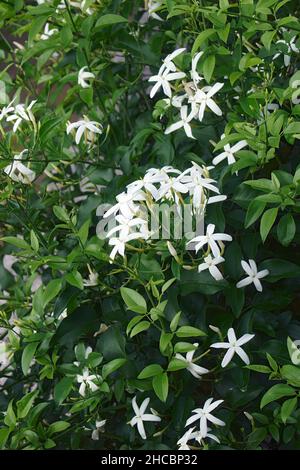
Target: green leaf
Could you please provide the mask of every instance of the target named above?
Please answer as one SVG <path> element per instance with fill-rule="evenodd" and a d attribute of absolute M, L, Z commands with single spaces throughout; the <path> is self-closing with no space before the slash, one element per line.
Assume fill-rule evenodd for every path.
<path fill-rule="evenodd" d="M 148 366 L 147 366 L 142 370 L 138 376 L 138 379 L 146 379 L 150 377 L 154 377 L 155 376 L 163 373 L 163 371 L 162 367 L 158 364 L 152 364 Z"/>
<path fill-rule="evenodd" d="M 249 365 L 244 367 L 247 368 L 247 369 L 255 371 L 255 372 L 264 373 L 270 374 L 272 371 L 268 366 L 262 365 Z"/>
<path fill-rule="evenodd" d="M 260 234 L 263 242 L 265 241 L 276 219 L 278 212 L 278 208 L 270 208 L 264 213 L 261 219 L 260 228 Z"/>
<path fill-rule="evenodd" d="M 53 211 L 56 217 L 60 220 L 66 223 L 69 223 L 70 219 L 68 214 L 66 210 L 63 208 L 59 206 L 54 206 L 53 209 Z"/>
<path fill-rule="evenodd" d="M 176 332 L 176 336 L 179 337 L 189 337 L 206 336 L 206 333 L 199 329 L 194 327 L 188 326 L 181 326 Z"/>
<path fill-rule="evenodd" d="M 175 344 L 174 348 L 174 352 L 177 353 L 183 353 L 195 350 L 198 347 L 191 343 L 185 342 L 179 342 Z"/>
<path fill-rule="evenodd" d="M 281 408 L 281 418 L 284 424 L 286 424 L 287 419 L 288 419 L 297 405 L 297 401 L 298 401 L 297 397 L 295 397 L 290 399 L 289 399 L 284 402 Z"/>
<path fill-rule="evenodd" d="M 33 405 L 35 399 L 38 394 L 38 391 L 33 391 L 23 396 L 17 403 L 17 415 L 18 419 L 21 419 L 27 416 Z"/>
<path fill-rule="evenodd" d="M 43 296 L 43 307 L 45 308 L 47 304 L 57 296 L 61 289 L 62 282 L 61 279 L 52 279 L 47 285 L 44 291 Z"/>
<path fill-rule="evenodd" d="M 250 203 L 247 210 L 245 221 L 245 228 L 247 228 L 250 226 L 258 219 L 265 209 L 266 203 L 256 199 L 255 199 L 250 202 Z"/>
<path fill-rule="evenodd" d="M 30 234 L 31 246 L 34 251 L 37 252 L 38 252 L 39 248 L 39 242 L 37 237 L 34 231 L 32 230 L 31 229 Z"/>
<path fill-rule="evenodd" d="M 264 394 L 261 401 L 260 406 L 261 409 L 270 403 L 283 397 L 295 395 L 296 393 L 294 389 L 288 385 L 282 384 L 277 384 L 273 386 Z"/>
<path fill-rule="evenodd" d="M 114 372 L 124 365 L 127 361 L 125 358 L 116 358 L 104 365 L 102 369 L 102 376 L 104 380 L 105 380 L 107 376 Z"/>
<path fill-rule="evenodd" d="M 48 14 L 47 16 L 41 16 L 35 19 L 31 22 L 30 28 L 28 36 L 28 45 L 30 48 L 33 44 L 33 41 L 35 38 L 37 34 L 39 34 L 42 29 L 48 18 Z"/>
<path fill-rule="evenodd" d="M 112 14 L 107 14 L 102 16 L 101 16 L 96 23 L 94 30 L 96 32 L 102 28 L 105 27 L 121 23 L 127 23 L 128 21 L 126 18 L 120 15 Z"/>
<path fill-rule="evenodd" d="M 179 370 L 184 369 L 187 367 L 187 362 L 183 360 L 177 358 L 173 358 L 170 362 L 168 366 L 168 371 L 175 371 Z"/>
<path fill-rule="evenodd" d="M 136 325 L 132 330 L 130 334 L 130 336 L 131 338 L 135 336 L 143 331 L 145 331 L 150 327 L 151 323 L 148 321 L 142 321 Z"/>
<path fill-rule="evenodd" d="M 2 449 L 4 448 L 10 433 L 10 429 L 5 427 L 4 429 L 4 427 L 0 429 L 0 449 Z"/>
<path fill-rule="evenodd" d="M 132 328 L 144 318 L 142 315 L 138 315 L 134 317 L 133 317 L 128 324 L 126 330 L 126 334 L 128 335 Z"/>
<path fill-rule="evenodd" d="M 73 377 L 67 377 L 67 376 L 63 378 L 55 385 L 54 390 L 54 398 L 55 402 L 59 405 L 62 404 L 65 399 L 69 394 L 71 390 L 74 379 Z"/>
<path fill-rule="evenodd" d="M 70 45 L 73 39 L 73 34 L 70 25 L 66 24 L 60 31 L 60 36 L 62 45 L 64 48 Z"/>
<path fill-rule="evenodd" d="M 88 238 L 90 222 L 90 219 L 87 219 L 83 224 L 78 231 L 78 236 L 83 246 L 86 244 Z"/>
<path fill-rule="evenodd" d="M 197 37 L 193 45 L 191 53 L 192 55 L 193 56 L 198 50 L 203 43 L 205 41 L 210 37 L 216 33 L 216 30 L 212 29 L 206 29 L 200 33 Z"/>
<path fill-rule="evenodd" d="M 276 33 L 276 31 L 266 31 L 261 37 L 261 41 L 264 46 L 267 50 L 270 50 L 271 43 Z"/>
<path fill-rule="evenodd" d="M 147 306 L 146 302 L 142 296 L 139 293 L 132 289 L 124 287 L 121 287 L 120 292 L 123 299 L 128 308 L 132 311 L 137 313 L 144 314 L 147 312 Z"/>
<path fill-rule="evenodd" d="M 162 294 L 176 281 L 176 278 L 172 278 L 170 279 L 164 283 L 161 290 Z"/>
<path fill-rule="evenodd" d="M 294 238 L 296 231 L 296 225 L 293 217 L 291 214 L 287 214 L 282 217 L 281 218 L 277 226 L 277 233 L 278 239 L 283 246 L 288 246 Z"/>
<path fill-rule="evenodd" d="M 39 343 L 37 342 L 33 342 L 28 344 L 27 344 L 24 349 L 22 354 L 21 363 L 22 370 L 24 375 L 27 375 L 32 360 L 36 351 L 37 347 Z"/>
<path fill-rule="evenodd" d="M 14 428 L 16 425 L 16 416 L 13 407 L 13 400 L 11 400 L 8 405 L 6 413 L 4 419 L 4 423 L 10 428 Z"/>
<path fill-rule="evenodd" d="M 215 57 L 213 54 L 205 59 L 203 66 L 203 74 L 205 79 L 209 84 L 212 77 L 214 71 L 216 60 L 215 62 Z"/>
<path fill-rule="evenodd" d="M 153 388 L 157 396 L 161 401 L 165 402 L 168 396 L 168 390 L 169 386 L 168 377 L 167 373 L 163 373 L 158 375 L 157 375 L 153 378 L 152 383 Z"/>
<path fill-rule="evenodd" d="M 4 241 L 18 248 L 31 251 L 31 248 L 27 242 L 21 238 L 17 237 L 9 236 L 5 237 L 2 237 L 0 240 Z"/>
<path fill-rule="evenodd" d="M 181 311 L 177 312 L 179 313 L 176 313 L 172 320 L 170 324 L 170 328 L 173 333 L 177 328 L 180 318 L 181 314 Z"/>
<path fill-rule="evenodd" d="M 68 422 L 64 421 L 57 421 L 53 423 L 48 427 L 48 435 L 51 436 L 56 433 L 62 432 L 63 431 L 69 428 L 72 425 Z"/>
<path fill-rule="evenodd" d="M 283 377 L 290 384 L 297 387 L 300 387 L 300 368 L 294 365 L 288 365 L 290 364 L 286 365 L 283 365 L 280 370 L 282 378 Z"/>
<path fill-rule="evenodd" d="M 73 271 L 73 272 L 66 274 L 65 277 L 66 281 L 71 285 L 81 290 L 84 288 L 83 279 L 81 275 L 78 271 Z"/>
<path fill-rule="evenodd" d="M 293 278 L 300 276 L 300 267 L 297 265 L 283 259 L 278 259 L 275 258 L 263 261 L 261 265 L 261 269 L 269 269 L 269 275 L 265 278 L 269 282 L 276 282 L 281 279 Z"/>

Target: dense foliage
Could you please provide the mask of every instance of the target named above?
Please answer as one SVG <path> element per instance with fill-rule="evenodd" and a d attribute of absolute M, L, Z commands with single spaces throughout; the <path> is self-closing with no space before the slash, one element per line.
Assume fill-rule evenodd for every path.
<path fill-rule="evenodd" d="M 298 356 L 300 288 L 300 144 L 300 9 L 298 0 L 148 0 L 145 5 L 142 0 L 9 0 L 0 2 L 0 378 L 0 447 L 7 449 L 207 449 L 298 449 L 300 441 L 300 360 Z M 187 206 L 193 218 L 204 216 L 205 231 L 196 237 L 194 250 L 188 248 L 187 237 L 154 238 L 146 228 L 142 213 L 160 203 L 174 207 L 176 224 Z M 120 224 L 106 236 L 98 236 L 101 223 L 112 218 Z"/>

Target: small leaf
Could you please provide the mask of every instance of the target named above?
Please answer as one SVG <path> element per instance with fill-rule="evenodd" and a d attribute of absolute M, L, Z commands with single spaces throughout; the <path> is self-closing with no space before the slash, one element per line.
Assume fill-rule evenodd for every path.
<path fill-rule="evenodd" d="M 266 203 L 256 199 L 255 199 L 250 202 L 250 203 L 247 210 L 245 221 L 245 228 L 247 228 L 250 226 L 258 219 L 265 209 Z"/>
<path fill-rule="evenodd" d="M 128 21 L 126 18 L 120 15 L 112 14 L 107 14 L 102 16 L 101 16 L 96 23 L 94 31 L 95 30 L 96 31 L 101 29 L 102 28 L 107 26 L 111 26 L 115 24 L 123 23 L 127 23 Z"/>
<path fill-rule="evenodd" d="M 51 436 L 56 433 L 62 432 L 63 431 L 70 427 L 72 425 L 68 422 L 64 421 L 59 421 L 52 423 L 48 428 L 48 435 Z"/>
<path fill-rule="evenodd" d="M 63 378 L 55 385 L 54 392 L 54 399 L 56 403 L 60 405 L 65 399 L 68 395 L 71 390 L 74 379 L 73 377 L 67 377 L 67 376 Z"/>
<path fill-rule="evenodd" d="M 177 358 L 173 358 L 170 362 L 168 366 L 168 371 L 175 371 L 179 370 L 184 369 L 187 367 L 187 362 L 183 360 Z"/>
<path fill-rule="evenodd" d="M 129 309 L 134 312 L 144 314 L 147 312 L 147 306 L 146 302 L 142 296 L 139 293 L 132 289 L 124 287 L 121 287 L 120 292 L 123 299 L 128 308 Z"/>
<path fill-rule="evenodd" d="M 206 333 L 199 329 L 194 327 L 188 326 L 181 326 L 176 332 L 176 336 L 179 337 L 189 337 L 206 336 Z"/>
<path fill-rule="evenodd" d="M 164 373 L 157 375 L 153 378 L 152 383 L 153 388 L 156 394 L 161 401 L 165 402 L 167 398 L 168 394 L 168 390 L 169 386 L 168 377 L 167 373 Z"/>
<path fill-rule="evenodd" d="M 294 219 L 292 215 L 291 214 L 287 214 L 282 217 L 281 218 L 277 226 L 277 233 L 278 239 L 283 246 L 288 246 L 294 238 L 296 231 L 296 227 Z"/>
<path fill-rule="evenodd" d="M 22 354 L 21 363 L 22 370 L 24 375 L 27 375 L 32 360 L 36 351 L 37 347 L 39 343 L 37 342 L 33 342 L 28 344 L 27 344 L 24 349 Z"/>
<path fill-rule="evenodd" d="M 284 402 L 281 408 L 281 417 L 284 424 L 286 424 L 287 419 L 289 418 L 296 406 L 298 401 L 297 397 L 296 397 L 289 399 Z"/>
<path fill-rule="evenodd" d="M 146 379 L 150 377 L 153 377 L 162 373 L 163 373 L 163 371 L 162 367 L 158 364 L 152 364 L 148 366 L 147 366 L 142 370 L 138 376 L 138 379 Z"/>
<path fill-rule="evenodd" d="M 212 77 L 214 71 L 215 65 L 215 57 L 216 56 L 212 55 L 206 58 L 203 65 L 203 74 L 206 81 L 207 82 L 209 83 Z"/>
<path fill-rule="evenodd" d="M 261 219 L 260 228 L 260 234 L 263 242 L 265 241 L 276 219 L 278 212 L 278 208 L 269 208 L 263 215 Z"/>
<path fill-rule="evenodd" d="M 124 365 L 127 361 L 125 358 L 116 358 L 118 359 L 114 359 L 103 366 L 102 371 L 102 376 L 104 380 L 105 380 L 107 376 L 114 372 Z"/>
<path fill-rule="evenodd" d="M 282 384 L 277 384 L 273 386 L 263 395 L 260 406 L 261 409 L 270 403 L 283 397 L 295 395 L 296 393 L 294 389 L 288 385 Z"/>
<path fill-rule="evenodd" d="M 139 323 L 132 329 L 130 336 L 131 338 L 140 333 L 143 331 L 147 330 L 150 326 L 151 325 L 149 321 L 143 321 Z"/>
<path fill-rule="evenodd" d="M 81 274 L 77 271 L 72 271 L 74 272 L 69 273 L 66 275 L 65 276 L 66 281 L 71 285 L 81 290 L 83 290 L 84 286 L 83 281 Z"/>

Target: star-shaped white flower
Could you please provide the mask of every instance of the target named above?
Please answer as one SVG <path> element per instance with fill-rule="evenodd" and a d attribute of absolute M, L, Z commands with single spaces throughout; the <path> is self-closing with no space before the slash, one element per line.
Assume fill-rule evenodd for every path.
<path fill-rule="evenodd" d="M 67 134 L 71 133 L 73 130 L 77 129 L 75 137 L 75 141 L 77 145 L 79 144 L 82 137 L 84 135 L 87 142 L 89 142 L 93 141 L 94 135 L 95 134 L 102 134 L 102 126 L 99 122 L 87 120 L 89 119 L 85 116 L 84 115 L 84 119 L 76 122 L 70 123 L 67 124 L 67 128 L 66 130 Z"/>
<path fill-rule="evenodd" d="M 150 401 L 150 398 L 145 398 L 140 407 L 138 407 L 136 400 L 136 396 L 135 396 L 132 401 L 132 406 L 135 413 L 135 416 L 131 419 L 130 424 L 132 427 L 136 425 L 139 433 L 142 438 L 142 439 L 146 439 L 146 435 L 144 425 L 144 421 L 160 422 L 161 418 L 160 417 L 153 414 L 146 414 L 145 412 L 148 405 Z"/>
<path fill-rule="evenodd" d="M 248 144 L 246 140 L 241 140 L 231 147 L 229 144 L 225 144 L 224 147 L 224 152 L 223 152 L 215 157 L 212 162 L 213 166 L 218 164 L 222 161 L 226 159 L 227 159 L 229 165 L 235 163 L 235 153 L 239 151 L 243 148 L 247 146 Z M 221 135 L 221 139 L 225 138 L 225 134 Z"/>
<path fill-rule="evenodd" d="M 197 408 L 191 411 L 195 414 L 188 419 L 185 426 L 188 426 L 198 420 L 200 420 L 200 431 L 203 439 L 207 436 L 208 429 L 207 422 L 209 421 L 217 425 L 225 426 L 225 422 L 217 418 L 210 413 L 221 404 L 225 400 L 218 400 L 214 402 L 212 397 L 208 399 L 204 404 L 203 408 Z"/>
<path fill-rule="evenodd" d="M 207 86 L 201 89 L 198 89 L 195 94 L 195 100 L 198 105 L 199 111 L 195 114 L 198 114 L 198 118 L 200 122 L 203 120 L 204 114 L 206 107 L 210 108 L 216 115 L 220 116 L 222 115 L 222 111 L 212 98 L 224 85 L 224 83 L 217 83 L 212 86 Z"/>
<path fill-rule="evenodd" d="M 229 328 L 228 333 L 227 331 L 228 342 L 222 342 L 214 343 L 209 347 L 216 348 L 221 348 L 228 349 L 222 361 L 221 365 L 223 368 L 227 366 L 232 359 L 235 353 L 240 357 L 245 364 L 249 365 L 250 361 L 248 356 L 245 352 L 241 347 L 243 345 L 252 340 L 255 335 L 253 334 L 245 334 L 240 338 L 236 340 L 236 335 L 233 328 Z"/>
<path fill-rule="evenodd" d="M 126 243 L 135 239 L 144 238 L 145 238 L 143 233 L 139 232 L 135 232 L 125 236 L 126 235 L 121 235 L 118 237 L 113 237 L 109 239 L 109 245 L 113 246 L 113 248 L 110 254 L 110 259 L 113 261 L 118 252 L 123 258 L 125 254 L 125 247 Z"/>
<path fill-rule="evenodd" d="M 176 72 L 177 70 L 176 66 L 173 62 L 174 59 L 183 52 L 185 51 L 185 48 L 180 48 L 178 49 L 177 49 L 170 54 L 165 57 L 167 58 L 164 59 L 159 71 L 158 75 L 160 75 L 166 70 L 169 72 Z"/>
<path fill-rule="evenodd" d="M 170 98 L 171 98 L 172 94 L 172 92 L 171 87 L 169 82 L 172 81 L 184 78 L 186 73 L 182 72 L 169 72 L 168 68 L 165 71 L 160 74 L 155 75 L 149 78 L 148 82 L 156 82 L 156 83 L 151 90 L 150 94 L 150 98 L 153 98 L 160 88 L 162 87 L 164 94 Z"/>
<path fill-rule="evenodd" d="M 191 427 L 193 428 L 188 429 L 183 435 L 177 442 L 178 448 L 178 450 L 190 450 L 190 448 L 188 444 L 187 445 L 188 441 L 193 439 L 192 434 L 195 427 Z"/>
<path fill-rule="evenodd" d="M 24 184 L 30 184 L 34 181 L 36 177 L 36 173 L 30 169 L 21 162 L 23 154 L 29 150 L 25 149 L 19 154 L 14 156 L 14 161 L 5 167 L 3 170 L 13 181 L 20 182 Z"/>
<path fill-rule="evenodd" d="M 202 375 L 207 373 L 210 371 L 209 370 L 196 364 L 193 362 L 193 358 L 195 353 L 195 350 L 191 351 L 188 351 L 185 358 L 181 353 L 176 353 L 175 357 L 183 361 L 187 364 L 186 368 L 195 378 L 200 379 Z M 192 344 L 196 347 L 198 347 L 199 343 L 196 343 Z"/>
<path fill-rule="evenodd" d="M 223 279 L 222 273 L 220 271 L 217 267 L 217 265 L 225 261 L 223 257 L 219 256 L 219 257 L 214 258 L 209 254 L 208 256 L 204 258 L 204 263 L 203 263 L 198 266 L 198 272 L 201 272 L 207 269 L 208 269 L 213 278 L 218 281 L 219 280 Z"/>
<path fill-rule="evenodd" d="M 130 219 L 134 217 L 134 216 L 138 210 L 138 206 L 136 202 L 144 201 L 146 199 L 145 194 L 141 191 L 135 191 L 135 187 L 130 187 L 127 192 L 122 192 L 116 197 L 117 203 L 113 206 L 107 211 L 105 213 L 103 217 L 106 218 L 113 214 L 120 212 L 126 219 Z"/>
<path fill-rule="evenodd" d="M 208 426 L 206 436 L 203 436 L 200 430 L 198 430 L 190 434 L 190 436 L 189 436 L 191 440 L 193 439 L 197 441 L 200 445 L 203 445 L 204 443 L 204 439 L 209 438 L 213 440 L 218 443 L 220 443 L 219 439 L 213 434 L 208 431 L 211 431 L 211 427 L 210 429 Z M 194 429 L 193 427 L 192 429 Z"/>
<path fill-rule="evenodd" d="M 291 54 L 292 52 L 297 53 L 299 53 L 300 51 L 296 45 L 295 44 L 296 36 L 293 36 L 290 41 L 283 40 L 279 40 L 275 43 L 277 44 L 281 44 L 280 43 L 284 44 L 287 48 L 287 53 L 283 53 L 284 55 L 284 63 L 287 68 L 290 64 L 291 60 Z M 278 52 L 278 53 L 274 55 L 273 59 L 275 59 L 282 54 L 282 52 Z"/>
<path fill-rule="evenodd" d="M 85 66 L 80 69 L 78 75 L 78 84 L 83 88 L 88 88 L 91 86 L 89 82 L 90 79 L 94 79 L 95 77 L 96 76 L 92 73 L 85 70 L 89 67 Z"/>
<path fill-rule="evenodd" d="M 19 104 L 14 107 L 13 114 L 10 114 L 6 119 L 7 122 L 14 121 L 13 132 L 15 133 L 22 122 L 23 121 L 31 122 L 35 127 L 35 119 L 31 110 L 34 105 L 36 102 L 36 100 L 34 100 L 27 106 L 24 104 Z"/>
<path fill-rule="evenodd" d="M 115 219 L 119 224 L 111 229 L 107 234 L 107 238 L 111 237 L 114 233 L 118 232 L 120 233 L 120 237 L 127 237 L 133 227 L 137 227 L 144 224 L 147 224 L 147 221 L 139 217 L 135 218 L 128 219 L 122 215 L 117 215 Z"/>
<path fill-rule="evenodd" d="M 83 375 L 77 375 L 77 382 L 81 384 L 79 388 L 79 393 L 81 396 L 85 396 L 86 394 L 87 389 L 89 389 L 93 392 L 97 390 L 98 386 L 93 382 L 97 379 L 97 376 L 93 374 L 90 374 L 89 370 L 86 368 L 84 368 L 82 374 Z"/>
<path fill-rule="evenodd" d="M 192 65 L 190 73 L 192 79 L 195 85 L 196 85 L 200 82 L 199 81 L 203 80 L 203 77 L 200 76 L 197 71 L 197 67 L 199 59 L 200 59 L 204 52 L 203 51 L 199 51 L 193 58 L 192 61 Z"/>
<path fill-rule="evenodd" d="M 209 224 L 206 231 L 206 235 L 197 236 L 187 243 L 196 243 L 195 247 L 196 253 L 201 248 L 206 245 L 210 248 L 212 252 L 214 257 L 217 258 L 221 256 L 220 250 L 220 246 L 219 248 L 218 242 L 223 241 L 232 241 L 232 237 L 230 235 L 223 233 L 214 233 L 215 228 L 215 224 Z"/>
<path fill-rule="evenodd" d="M 58 29 L 54 28 L 50 29 L 50 27 L 49 23 L 46 23 L 44 29 L 44 30 L 40 37 L 41 40 L 46 40 L 50 38 L 50 37 L 58 32 Z"/>
<path fill-rule="evenodd" d="M 100 420 L 102 421 L 96 420 L 95 427 L 97 428 L 92 431 L 91 439 L 94 440 L 99 440 L 99 434 L 103 432 L 104 432 L 104 427 L 106 423 L 106 420 Z"/>
<path fill-rule="evenodd" d="M 265 277 L 269 274 L 269 270 L 265 269 L 261 271 L 258 272 L 257 266 L 255 261 L 253 259 L 249 259 L 248 263 L 242 259 L 241 264 L 245 272 L 248 276 L 242 280 L 237 283 L 236 286 L 237 288 L 241 288 L 251 284 L 253 283 L 255 287 L 258 292 L 262 292 L 262 283 L 261 285 L 260 279 L 264 278 Z"/>
<path fill-rule="evenodd" d="M 180 108 L 180 115 L 181 119 L 175 123 L 171 124 L 165 131 L 165 134 L 169 134 L 181 128 L 183 128 L 186 134 L 189 138 L 195 139 L 193 135 L 192 136 L 192 131 L 191 127 L 189 123 L 193 118 L 194 117 L 192 113 L 191 112 L 188 116 L 188 107 L 185 105 Z"/>

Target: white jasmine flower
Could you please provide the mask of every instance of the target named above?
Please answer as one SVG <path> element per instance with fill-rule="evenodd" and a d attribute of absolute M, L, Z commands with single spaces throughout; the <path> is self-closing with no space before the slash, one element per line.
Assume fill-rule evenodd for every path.
<path fill-rule="evenodd" d="M 85 396 L 86 394 L 87 389 L 89 389 L 93 392 L 97 390 L 98 386 L 93 382 L 97 379 L 97 376 L 93 374 L 90 374 L 89 369 L 85 368 L 84 367 L 82 375 L 77 375 L 77 382 L 81 384 L 79 388 L 79 393 L 81 396 Z"/>
<path fill-rule="evenodd" d="M 78 84 L 83 88 L 88 88 L 91 86 L 89 82 L 90 79 L 94 79 L 95 77 L 96 76 L 92 73 L 85 70 L 89 67 L 85 66 L 80 69 L 78 75 Z"/>
<path fill-rule="evenodd" d="M 14 102 L 16 98 L 15 98 L 6 106 L 5 106 L 1 109 L 0 116 L 0 121 L 4 118 L 10 113 L 14 111 L 15 108 L 12 105 Z"/>
<path fill-rule="evenodd" d="M 89 121 L 87 117 L 85 116 L 84 115 L 84 119 L 76 122 L 70 123 L 70 121 L 67 125 L 67 129 L 66 130 L 67 134 L 70 134 L 73 130 L 77 129 L 75 139 L 76 144 L 78 145 L 79 144 L 82 137 L 84 135 L 87 142 L 92 142 L 94 138 L 94 134 L 101 134 L 103 131 L 102 125 L 98 122 L 94 121 Z"/>
<path fill-rule="evenodd" d="M 20 260 L 19 259 L 19 258 L 15 256 L 9 254 L 5 254 L 3 257 L 2 264 L 3 264 L 3 268 L 7 271 L 15 278 L 18 276 L 16 272 L 13 268 L 13 265 Z"/>
<path fill-rule="evenodd" d="M 227 159 L 229 165 L 235 163 L 235 153 L 239 151 L 243 148 L 248 145 L 247 140 L 243 140 L 238 142 L 232 147 L 231 148 L 229 144 L 224 144 L 224 152 L 223 152 L 214 158 L 212 162 L 213 166 L 218 164 L 225 159 Z M 225 138 L 225 134 L 221 135 L 221 139 Z"/>
<path fill-rule="evenodd" d="M 160 417 L 153 414 L 145 414 L 146 409 L 150 401 L 150 398 L 145 398 L 140 407 L 138 407 L 136 400 L 136 395 L 132 400 L 132 406 L 135 413 L 135 416 L 131 419 L 130 424 L 132 427 L 136 425 L 139 433 L 142 438 L 142 439 L 146 439 L 146 435 L 144 427 L 144 421 L 149 421 L 158 422 L 162 421 Z"/>
<path fill-rule="evenodd" d="M 219 439 L 213 434 L 208 431 L 211 431 L 211 428 L 207 427 L 207 431 L 206 436 L 203 436 L 200 430 L 198 430 L 194 432 L 190 435 L 190 439 L 194 439 L 201 445 L 205 444 L 204 443 L 204 439 L 206 438 L 209 438 L 213 440 L 218 443 L 220 443 Z M 193 427 L 192 429 L 194 429 Z"/>
<path fill-rule="evenodd" d="M 290 41 L 283 40 L 279 40 L 275 43 L 277 44 L 281 44 L 280 43 L 284 44 L 287 48 L 287 53 L 283 53 L 284 55 L 284 63 L 287 68 L 290 64 L 291 60 L 291 54 L 292 52 L 297 53 L 299 53 L 300 51 L 296 45 L 295 44 L 296 36 L 293 36 Z M 282 54 L 282 52 L 278 52 L 278 53 L 274 55 L 273 60 L 274 60 Z"/>
<path fill-rule="evenodd" d="M 178 449 L 179 451 L 186 450 L 190 450 L 190 448 L 188 444 L 187 445 L 188 441 L 193 439 L 192 434 L 195 427 L 191 427 L 193 428 L 188 429 L 181 438 L 177 441 Z"/>
<path fill-rule="evenodd" d="M 6 119 L 7 122 L 14 121 L 13 132 L 16 132 L 18 128 L 22 122 L 23 121 L 31 122 L 34 126 L 35 128 L 36 122 L 35 124 L 35 119 L 31 110 L 34 105 L 36 102 L 36 100 L 34 100 L 27 106 L 24 104 L 19 104 L 14 107 L 13 114 L 9 115 Z"/>
<path fill-rule="evenodd" d="M 148 12 L 149 16 L 159 21 L 163 21 L 163 19 L 156 13 L 157 9 L 158 9 L 162 6 L 163 2 L 160 0 L 148 0 L 147 6 L 148 8 Z"/>
<path fill-rule="evenodd" d="M 206 245 L 210 248 L 215 258 L 220 257 L 220 250 L 219 246 L 217 242 L 224 241 L 232 241 L 232 237 L 230 235 L 222 233 L 214 233 L 215 228 L 215 224 L 209 224 L 206 231 L 206 235 L 198 236 L 188 242 L 189 243 L 196 243 L 195 247 L 196 253 L 201 248 Z"/>
<path fill-rule="evenodd" d="M 197 71 L 197 65 L 199 60 L 203 54 L 205 52 L 201 51 L 200 51 L 193 57 L 192 62 L 192 67 L 190 73 L 192 79 L 195 85 L 196 85 L 200 82 L 199 81 L 203 80 L 203 77 L 200 76 Z"/>
<path fill-rule="evenodd" d="M 117 203 L 113 206 L 105 213 L 103 217 L 106 218 L 113 214 L 120 212 L 126 219 L 130 219 L 134 217 L 139 208 L 135 202 L 142 201 L 146 199 L 145 194 L 141 191 L 136 192 L 133 187 L 129 189 L 128 188 L 128 192 L 124 192 L 120 194 L 116 197 Z"/>
<path fill-rule="evenodd" d="M 29 150 L 25 149 L 19 154 L 14 156 L 14 161 L 10 164 L 5 167 L 3 171 L 14 181 L 23 183 L 24 184 L 30 184 L 34 181 L 36 177 L 36 173 L 32 170 L 31 170 L 21 162 L 23 154 Z"/>
<path fill-rule="evenodd" d="M 41 33 L 40 39 L 42 40 L 46 40 L 50 38 L 53 35 L 57 33 L 58 33 L 58 29 L 54 28 L 50 29 L 50 27 L 49 23 L 46 23 L 44 27 L 44 30 L 42 35 Z"/>
<path fill-rule="evenodd" d="M 195 100 L 198 105 L 199 111 L 193 111 L 194 115 L 198 113 L 198 118 L 200 122 L 203 120 L 204 114 L 206 107 L 210 108 L 216 115 L 220 116 L 222 115 L 222 111 L 212 98 L 224 85 L 224 83 L 217 83 L 211 87 L 207 86 L 201 89 L 198 89 L 195 94 Z"/>
<path fill-rule="evenodd" d="M 150 77 L 148 81 L 152 82 L 156 82 L 156 83 L 151 90 L 150 94 L 150 98 L 153 98 L 160 88 L 162 87 L 164 94 L 170 98 L 171 98 L 172 94 L 171 86 L 170 86 L 169 82 L 175 80 L 181 79 L 185 77 L 185 73 L 181 72 L 170 72 L 167 68 L 163 73 Z"/>
<path fill-rule="evenodd" d="M 99 440 L 99 434 L 104 432 L 104 427 L 106 423 L 107 420 L 103 420 L 99 421 L 97 419 L 95 425 L 96 429 L 92 431 L 91 439 L 94 440 Z"/>
<path fill-rule="evenodd" d="M 109 245 L 113 246 L 114 247 L 111 252 L 110 255 L 110 259 L 113 261 L 118 252 L 123 258 L 125 254 L 125 245 L 130 241 L 135 239 L 144 238 L 142 233 L 138 232 L 135 233 L 132 233 L 126 236 L 120 235 L 119 238 L 115 237 L 110 238 L 109 241 Z"/>
<path fill-rule="evenodd" d="M 245 364 L 249 365 L 250 361 L 248 356 L 245 352 L 241 347 L 244 343 L 245 344 L 250 341 L 256 335 L 252 334 L 246 334 L 237 340 L 235 333 L 233 328 L 229 328 L 227 335 L 229 342 L 222 342 L 214 343 L 209 347 L 216 348 L 221 348 L 228 349 L 222 361 L 221 365 L 223 368 L 227 366 L 232 359 L 235 353 L 239 355 L 239 356 Z"/>
<path fill-rule="evenodd" d="M 219 280 L 223 279 L 222 272 L 221 274 L 220 270 L 215 266 L 225 261 L 223 257 L 219 256 L 219 257 L 214 258 L 209 254 L 208 256 L 204 258 L 204 263 L 200 264 L 198 267 L 198 272 L 201 272 L 207 269 L 208 269 L 213 278 L 218 281 Z"/>
<path fill-rule="evenodd" d="M 269 273 L 270 272 L 266 269 L 263 270 L 258 272 L 256 263 L 253 259 L 249 259 L 249 263 L 243 260 L 242 259 L 241 264 L 245 272 L 248 276 L 242 280 L 237 283 L 236 286 L 238 288 L 244 287 L 253 283 L 257 291 L 262 292 L 262 285 L 260 281 L 260 279 L 265 278 Z"/>
<path fill-rule="evenodd" d="M 159 70 L 158 76 L 159 75 L 160 75 L 166 70 L 169 72 L 176 72 L 177 70 L 176 66 L 173 62 L 174 59 L 179 55 L 187 49 L 183 48 L 178 48 L 180 49 L 176 49 L 175 51 L 168 55 L 166 57 L 163 61 L 163 62 Z"/>
<path fill-rule="evenodd" d="M 185 426 L 187 426 L 193 423 L 198 420 L 200 420 L 200 431 L 203 439 L 207 436 L 208 429 L 207 420 L 217 425 L 225 426 L 225 423 L 221 420 L 212 415 L 211 412 L 221 404 L 225 400 L 218 400 L 214 402 L 212 397 L 205 401 L 203 408 L 198 408 L 191 411 L 195 414 L 188 419 Z"/>
<path fill-rule="evenodd" d="M 98 273 L 92 271 L 92 272 L 89 273 L 89 277 L 88 280 L 83 280 L 83 285 L 87 287 L 96 286 L 98 284 L 98 280 L 99 276 Z"/>
<path fill-rule="evenodd" d="M 176 353 L 175 357 L 187 363 L 187 369 L 195 378 L 200 379 L 201 375 L 205 374 L 209 372 L 209 370 L 198 365 L 193 362 L 193 358 L 196 350 L 192 350 L 194 351 L 188 351 L 185 358 L 181 353 Z M 199 343 L 196 343 L 192 344 L 196 347 L 198 347 Z"/>
<path fill-rule="evenodd" d="M 193 118 L 193 113 L 188 114 L 188 109 L 186 105 L 185 105 L 181 107 L 180 111 L 180 115 L 181 119 L 175 123 L 171 124 L 165 131 L 165 134 L 169 134 L 181 128 L 183 128 L 186 134 L 189 138 L 195 139 L 193 135 L 192 136 L 192 131 L 191 127 L 189 123 Z"/>
<path fill-rule="evenodd" d="M 120 232 L 120 237 L 127 237 L 133 227 L 136 227 L 140 225 L 147 224 L 147 223 L 148 222 L 141 218 L 134 218 L 128 219 L 122 215 L 116 215 L 116 221 L 121 225 L 118 225 L 114 227 L 108 232 L 107 237 L 109 238 L 113 234 L 117 232 Z"/>

